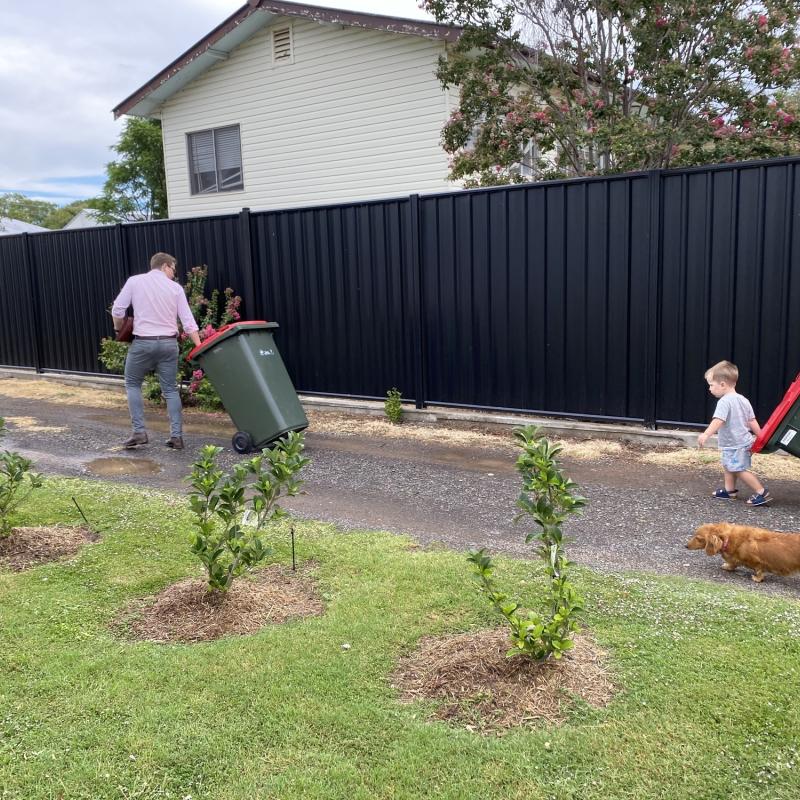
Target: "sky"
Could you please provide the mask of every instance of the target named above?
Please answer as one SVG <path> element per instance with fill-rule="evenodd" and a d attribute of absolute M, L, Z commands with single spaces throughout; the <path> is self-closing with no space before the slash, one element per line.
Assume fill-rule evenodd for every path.
<path fill-rule="evenodd" d="M 98 195 L 103 185 L 106 164 L 115 157 L 110 148 L 118 140 L 125 118 L 114 121 L 112 109 L 244 4 L 245 0 L 43 0 L 0 0 L 0 193 L 17 192 L 60 205 Z M 305 0 L 305 4 L 419 19 L 431 19 L 418 8 L 417 0 Z"/>

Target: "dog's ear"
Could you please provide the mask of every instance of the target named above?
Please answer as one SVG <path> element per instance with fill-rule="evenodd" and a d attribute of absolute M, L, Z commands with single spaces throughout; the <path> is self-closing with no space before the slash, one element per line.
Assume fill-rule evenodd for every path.
<path fill-rule="evenodd" d="M 712 534 L 708 534 L 706 537 L 706 542 L 705 551 L 707 555 L 712 556 L 718 554 L 722 548 L 723 543 L 719 536 Z"/>

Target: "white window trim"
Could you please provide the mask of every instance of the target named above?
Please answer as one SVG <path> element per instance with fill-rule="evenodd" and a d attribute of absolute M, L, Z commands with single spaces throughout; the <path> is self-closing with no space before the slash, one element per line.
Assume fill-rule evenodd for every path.
<path fill-rule="evenodd" d="M 186 132 L 186 142 L 190 193 L 192 196 L 213 195 L 240 191 L 244 191 L 244 175 L 241 139 L 241 126 L 237 123 L 232 125 L 227 125 Z M 217 162 L 218 152 L 216 137 L 217 132 L 233 129 L 237 129 L 239 144 L 239 183 L 233 187 L 227 188 L 221 187 L 222 180 Z M 204 190 L 199 188 L 199 182 L 196 178 L 196 174 L 194 170 L 195 162 L 192 146 L 192 137 L 208 133 L 212 134 L 213 148 L 212 156 L 214 163 L 215 185 Z"/>

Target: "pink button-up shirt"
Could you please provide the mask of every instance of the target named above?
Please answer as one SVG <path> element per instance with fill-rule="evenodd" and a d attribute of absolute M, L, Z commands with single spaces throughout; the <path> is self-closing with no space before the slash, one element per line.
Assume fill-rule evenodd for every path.
<path fill-rule="evenodd" d="M 124 318 L 128 306 L 132 304 L 134 311 L 134 325 L 133 332 L 135 336 L 168 336 L 177 334 L 177 319 L 180 318 L 183 329 L 186 333 L 198 331 L 198 326 L 194 319 L 188 304 L 184 290 L 181 285 L 171 280 L 159 269 L 152 269 L 149 273 L 132 276 L 128 279 L 113 304 L 111 313 L 113 317 Z"/>

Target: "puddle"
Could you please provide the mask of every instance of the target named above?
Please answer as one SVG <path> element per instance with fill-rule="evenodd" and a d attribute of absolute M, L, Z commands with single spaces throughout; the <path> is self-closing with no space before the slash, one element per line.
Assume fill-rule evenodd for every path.
<path fill-rule="evenodd" d="M 90 461 L 85 464 L 86 471 L 93 475 L 100 477 L 122 475 L 155 475 L 162 471 L 162 466 L 151 459 L 118 457 L 104 457 Z"/>

